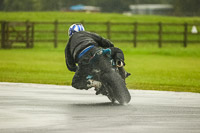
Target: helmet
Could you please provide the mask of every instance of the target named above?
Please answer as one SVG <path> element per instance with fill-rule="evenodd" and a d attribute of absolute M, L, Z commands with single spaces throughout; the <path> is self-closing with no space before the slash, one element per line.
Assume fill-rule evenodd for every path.
<path fill-rule="evenodd" d="M 71 37 L 73 33 L 81 31 L 85 31 L 85 30 L 82 24 L 75 24 L 71 25 L 68 31 L 68 35 Z"/>

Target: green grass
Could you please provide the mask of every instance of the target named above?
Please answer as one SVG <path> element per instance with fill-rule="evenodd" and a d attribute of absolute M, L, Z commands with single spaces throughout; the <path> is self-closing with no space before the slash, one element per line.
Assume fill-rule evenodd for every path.
<path fill-rule="evenodd" d="M 63 12 L 0 12 L 0 20 L 17 21 L 23 21 L 27 20 L 32 21 L 53 21 L 57 19 L 57 20 L 62 21 L 82 21 L 91 22 L 95 21 L 100 22 L 110 21 L 115 22 L 128 22 L 132 21 L 143 22 L 174 22 L 172 23 L 186 22 L 195 23 L 200 22 L 200 18 L 198 17 L 176 17 L 162 16 L 158 16 L 140 15 L 126 16 L 121 14 L 113 13 L 81 13 Z"/>
<path fill-rule="evenodd" d="M 139 43 L 137 48 L 133 48 L 131 43 L 115 43 L 115 45 L 124 51 L 126 60 L 126 70 L 132 74 L 127 80 L 127 84 L 128 88 L 133 89 L 160 90 L 177 91 L 196 92 L 200 93 L 200 48 L 199 44 L 188 44 L 187 48 L 182 47 L 183 44 L 164 44 L 162 49 L 157 48 L 157 44 L 149 43 L 143 44 Z M 74 73 L 68 71 L 65 65 L 64 52 L 65 44 L 59 43 L 58 48 L 54 49 L 52 43 L 35 43 L 35 47 L 32 49 L 0 49 L 0 81 L 5 82 L 17 82 L 36 83 L 70 85 Z M 200 17 L 181 17 L 151 16 L 135 15 L 130 17 L 119 14 L 97 13 L 86 14 L 86 13 L 53 12 L 0 12 L 0 20 L 15 21 L 52 21 L 57 20 L 62 22 L 71 21 L 75 21 L 79 22 L 83 20 L 86 22 L 103 22 L 107 21 L 118 22 L 149 22 L 182 23 L 186 22 L 194 24 L 200 23 Z M 86 25 L 86 30 L 99 30 L 106 29 L 104 25 L 94 26 Z M 123 36 L 115 34 L 111 39 L 132 39 L 132 35 L 125 35 Z M 157 36 L 151 35 L 142 35 L 137 37 L 140 39 L 157 39 Z M 44 29 L 54 30 L 54 29 L 51 25 L 42 26 L 40 25 L 34 28 L 37 30 Z M 121 29 L 131 31 L 132 29 L 128 26 L 121 26 L 117 27 L 111 27 L 113 31 Z M 162 38 L 169 39 L 178 39 L 183 38 L 183 35 L 176 36 L 174 35 L 166 35 Z M 175 29 L 177 31 L 183 31 L 183 28 L 174 26 L 171 30 L 167 27 L 162 28 L 165 31 L 170 31 Z M 36 38 L 47 38 L 53 35 L 43 34 L 35 34 Z M 137 29 L 146 30 L 150 30 L 151 28 L 157 31 L 158 27 L 140 27 Z M 62 25 L 58 27 L 63 30 L 67 30 L 68 25 Z M 66 34 L 61 34 L 60 37 L 67 40 Z M 199 35 L 192 35 L 193 38 L 199 40 Z M 106 37 L 106 34 L 100 34 L 102 35 Z M 200 30 L 198 26 L 198 30 Z"/>
<path fill-rule="evenodd" d="M 158 16 L 136 15 L 130 16 L 126 16 L 121 14 L 113 13 L 83 13 L 61 12 L 0 12 L 0 20 L 13 21 L 28 21 L 26 20 L 37 22 L 54 22 L 56 19 L 60 22 L 79 22 L 83 21 L 88 22 L 105 22 L 109 21 L 114 22 L 129 22 L 127 23 L 134 22 L 151 22 L 156 23 L 160 22 L 167 23 L 180 23 L 182 24 L 186 22 L 194 25 L 200 23 L 200 17 L 180 17 Z M 111 33 L 111 40 L 133 40 L 133 34 L 121 34 Z M 94 31 L 100 33 L 97 31 L 106 31 L 107 29 L 106 25 L 98 24 L 100 25 L 93 25 L 85 23 L 86 30 L 90 31 Z M 128 31 L 132 32 L 134 30 L 134 26 L 130 25 L 126 25 L 112 25 L 111 28 L 112 31 Z M 34 40 L 48 39 L 53 39 L 54 36 L 53 32 L 45 32 L 41 33 L 35 33 Z M 34 31 L 43 30 L 47 30 L 54 31 L 54 24 L 35 24 Z M 158 32 L 159 28 L 158 25 L 147 25 L 145 26 L 139 25 L 137 29 L 139 31 L 151 31 Z M 158 34 L 139 34 L 137 35 L 137 39 L 142 40 L 158 40 Z M 181 32 L 185 31 L 183 26 L 169 26 L 163 25 L 163 31 L 166 32 L 172 31 Z M 178 35 L 174 34 L 170 35 L 164 33 L 163 38 L 165 40 L 183 40 L 184 36 L 183 34 Z M 199 34 L 188 35 L 188 41 L 196 40 L 200 42 Z M 58 28 L 60 32 L 61 31 L 67 31 L 70 24 L 59 24 Z M 63 40 L 67 39 L 66 34 L 60 33 L 58 35 L 58 39 Z M 192 26 L 188 26 L 188 32 L 191 32 Z M 107 37 L 107 33 L 103 33 L 102 36 Z M 200 31 L 199 25 L 197 28 Z"/>
<path fill-rule="evenodd" d="M 132 62 L 129 64 L 127 63 L 127 70 L 132 69 L 133 71 L 133 76 L 128 80 L 128 84 L 131 86 L 135 86 L 135 88 L 143 89 L 147 89 L 151 88 L 157 90 L 161 89 L 162 90 L 184 91 L 200 91 L 199 89 L 200 85 L 199 81 L 200 77 L 199 69 L 200 65 L 200 61 L 199 58 L 195 57 L 187 57 L 171 56 L 151 54 L 147 56 L 145 55 L 136 55 L 130 59 L 129 57 L 126 62 Z M 134 80 L 135 78 L 135 82 L 133 82 Z"/>
<path fill-rule="evenodd" d="M 60 50 L 48 48 L 39 49 L 35 48 L 37 49 L 25 49 L 27 50 L 22 49 L 2 50 L 0 50 L 1 59 L 0 60 L 0 65 L 1 63 L 0 69 L 1 73 L 0 76 L 1 81 L 14 82 L 24 82 L 52 84 L 69 84 L 71 79 L 72 73 L 67 73 L 65 65 L 64 54 L 64 49 Z"/>
<path fill-rule="evenodd" d="M 126 62 L 126 70 L 132 74 L 127 80 L 127 84 L 128 88 L 133 89 L 159 90 L 197 92 L 200 92 L 200 51 L 200 47 L 195 46 L 191 46 L 187 48 L 175 47 L 167 47 L 160 49 L 153 46 L 146 47 L 134 48 L 128 44 L 116 44 L 116 46 L 122 48 L 125 54 Z M 54 49 L 51 44 L 44 45 L 38 44 L 35 48 L 31 49 L 20 49 L 0 50 L 0 81 L 7 82 L 15 82 L 38 83 L 51 84 L 66 85 L 70 85 L 74 73 L 68 71 L 65 65 L 64 54 L 64 45 L 59 45 L 59 48 Z"/>

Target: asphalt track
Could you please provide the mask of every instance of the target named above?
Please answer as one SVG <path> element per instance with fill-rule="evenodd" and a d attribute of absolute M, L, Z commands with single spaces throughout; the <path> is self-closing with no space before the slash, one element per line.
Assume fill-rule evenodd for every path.
<path fill-rule="evenodd" d="M 94 90 L 84 91 L 86 90 L 77 90 L 68 86 L 45 85 L 39 84 L 32 84 L 12 83 L 0 82 L 0 133 L 56 133 L 124 133 L 200 133 L 200 94 L 194 93 L 167 92 L 161 91 L 152 91 L 132 90 L 130 91 L 132 98 L 131 102 L 125 106 L 120 106 L 117 104 L 110 104 L 109 100 L 104 96 L 100 95 L 96 96 Z"/>

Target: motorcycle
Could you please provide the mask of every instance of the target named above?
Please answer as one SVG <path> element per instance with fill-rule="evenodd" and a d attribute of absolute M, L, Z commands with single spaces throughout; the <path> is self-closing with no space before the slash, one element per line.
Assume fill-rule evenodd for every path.
<path fill-rule="evenodd" d="M 96 94 L 101 94 L 107 96 L 112 103 L 116 102 L 117 100 L 120 104 L 124 105 L 130 102 L 131 98 L 131 96 L 126 86 L 125 79 L 123 79 L 121 75 L 119 73 L 118 65 L 111 57 L 111 51 L 108 47 L 108 49 L 101 49 L 97 51 L 96 52 L 92 57 L 90 60 L 90 63 L 95 65 L 92 66 L 93 69 L 91 75 L 88 75 L 88 79 L 92 78 L 93 79 L 101 82 L 102 86 L 98 89 L 94 89 L 96 90 Z"/>

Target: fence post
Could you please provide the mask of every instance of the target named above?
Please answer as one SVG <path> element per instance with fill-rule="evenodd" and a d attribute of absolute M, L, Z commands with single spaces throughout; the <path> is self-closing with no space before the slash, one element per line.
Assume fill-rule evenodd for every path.
<path fill-rule="evenodd" d="M 29 29 L 30 27 L 28 19 L 26 22 L 26 48 L 30 48 L 30 44 L 29 33 Z"/>
<path fill-rule="evenodd" d="M 32 22 L 31 27 L 32 27 L 31 32 L 31 48 L 35 47 L 34 46 L 34 22 Z"/>
<path fill-rule="evenodd" d="M 57 48 L 57 40 L 58 26 L 58 22 L 59 21 L 55 20 L 54 25 L 55 25 L 54 34 L 54 48 Z"/>
<path fill-rule="evenodd" d="M 186 22 L 184 25 L 184 47 L 187 47 L 188 35 L 187 37 L 188 28 L 188 24 Z"/>
<path fill-rule="evenodd" d="M 5 46 L 4 44 L 5 48 L 11 48 L 11 45 L 9 44 L 11 44 L 9 40 L 10 35 L 9 28 L 9 23 L 11 22 L 6 22 L 5 25 L 5 42 L 4 40 L 5 44 Z"/>
<path fill-rule="evenodd" d="M 1 24 L 1 48 L 9 48 L 8 43 L 8 35 L 9 37 L 8 32 L 8 22 L 4 21 L 2 21 Z"/>
<path fill-rule="evenodd" d="M 111 33 L 110 29 L 111 31 L 110 25 L 111 27 L 111 24 L 109 20 L 107 23 L 107 37 L 110 41 L 111 37 L 111 36 L 110 32 Z"/>
<path fill-rule="evenodd" d="M 133 44 L 136 49 L 137 45 L 137 29 L 138 23 L 136 22 L 132 24 L 134 25 L 133 33 Z"/>
<path fill-rule="evenodd" d="M 159 33 L 158 31 L 159 35 L 158 46 L 160 49 L 162 46 L 162 23 L 160 22 L 158 23 L 159 27 Z"/>
<path fill-rule="evenodd" d="M 1 48 L 5 48 L 5 21 L 1 21 Z"/>

